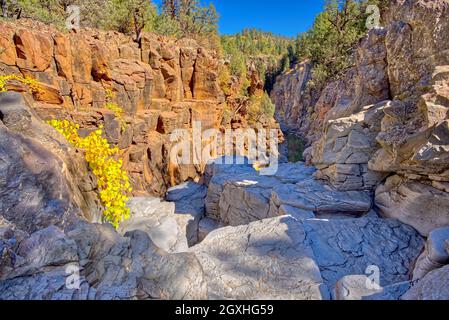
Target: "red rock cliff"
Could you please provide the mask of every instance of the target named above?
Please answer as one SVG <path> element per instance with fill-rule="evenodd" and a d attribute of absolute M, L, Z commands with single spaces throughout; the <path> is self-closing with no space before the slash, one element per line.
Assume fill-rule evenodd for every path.
<path fill-rule="evenodd" d="M 144 34 L 141 48 L 128 37 L 119 33 L 85 29 L 77 33 L 62 32 L 50 26 L 33 21 L 21 20 L 16 23 L 0 22 L 0 74 L 19 74 L 36 78 L 42 85 L 45 91 L 28 98 L 43 121 L 52 118 L 73 120 L 81 125 L 81 132 L 85 134 L 103 125 L 108 140 L 123 151 L 124 163 L 130 175 L 135 195 L 150 194 L 164 194 L 167 186 L 190 179 L 198 179 L 201 169 L 192 165 L 170 169 L 168 162 L 168 153 L 170 149 L 169 134 L 176 128 L 191 128 L 192 121 L 201 120 L 203 128 L 218 127 L 221 122 L 223 107 L 223 97 L 217 81 L 219 61 L 216 53 L 202 48 L 193 40 L 188 39 L 176 40 L 152 34 Z M 122 129 L 113 112 L 104 108 L 109 90 L 114 92 L 114 102 L 123 108 L 126 114 L 126 130 Z M 11 84 L 7 89 L 26 92 L 19 85 Z"/>

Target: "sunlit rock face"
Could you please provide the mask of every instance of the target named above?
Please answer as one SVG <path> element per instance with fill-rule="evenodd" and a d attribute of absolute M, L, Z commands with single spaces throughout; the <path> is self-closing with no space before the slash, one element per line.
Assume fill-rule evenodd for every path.
<path fill-rule="evenodd" d="M 341 80 L 328 84 L 321 93 L 304 89 L 311 69 L 307 61 L 288 74 L 280 77 L 273 92 L 281 124 L 305 137 L 311 146 L 306 153 L 307 163 L 284 163 L 271 175 L 264 175 L 243 158 L 242 164 L 170 167 L 166 157 L 170 148 L 169 135 L 177 128 L 192 129 L 192 121 L 201 120 L 207 129 L 219 126 L 223 106 L 217 80 L 218 57 L 189 39 L 176 41 L 146 34 L 140 48 L 120 34 L 97 32 L 69 36 L 47 28 L 37 32 L 28 27 L 2 22 L 0 70 L 7 73 L 23 71 L 42 81 L 44 91 L 33 97 L 17 85 L 8 89 L 24 93 L 0 94 L 0 299 L 102 299 L 224 299 L 311 300 L 448 299 L 449 226 L 449 116 L 449 41 L 448 1 L 392 0 L 382 28 L 373 29 L 358 45 L 354 66 Z M 83 135 L 103 125 L 109 141 L 121 149 L 135 190 L 129 203 L 131 218 L 116 229 L 102 222 L 96 185 L 80 152 L 72 149 L 65 140 L 41 120 L 63 116 L 81 123 Z M 123 130 L 112 112 L 101 108 L 106 102 L 106 88 L 115 90 L 115 101 L 125 107 L 127 130 Z M 74 289 L 71 275 L 77 275 L 78 286 Z M 165 199 L 147 197 L 151 193 L 163 195 Z"/>
<path fill-rule="evenodd" d="M 379 218 L 356 218 L 323 220 L 315 219 L 299 220 L 291 216 L 284 216 L 251 223 L 244 226 L 222 228 L 210 233 L 202 243 L 191 249 L 197 256 L 203 268 L 208 287 L 208 298 L 213 299 L 274 299 L 278 300 L 289 299 L 316 300 L 338 298 L 333 292 L 338 280 L 349 275 L 365 275 L 370 266 L 375 266 L 381 270 L 380 285 L 386 288 L 409 280 L 409 274 L 415 258 L 423 248 L 424 242 L 417 232 L 411 228 L 398 222 Z M 379 290 L 365 296 L 378 294 Z M 386 246 L 379 246 L 380 242 Z M 400 296 L 394 295 L 396 299 Z"/>
<path fill-rule="evenodd" d="M 218 82 L 219 59 L 216 52 L 202 48 L 196 41 L 187 39 L 177 40 L 151 34 L 144 34 L 141 49 L 129 36 L 116 32 L 107 32 L 91 29 L 76 33 L 64 33 L 51 26 L 27 19 L 14 22 L 1 22 L 0 46 L 6 50 L 0 56 L 0 74 L 17 74 L 22 73 L 39 81 L 42 90 L 37 94 L 29 95 L 25 87 L 17 83 L 7 83 L 7 89 L 22 92 L 30 97 L 31 106 L 43 120 L 68 118 L 80 125 L 82 134 L 87 134 L 102 126 L 109 142 L 122 150 L 124 165 L 130 177 L 135 196 L 150 195 L 163 196 L 169 187 L 190 180 L 199 180 L 203 169 L 190 164 L 170 168 L 168 157 L 172 144 L 168 136 L 176 129 L 190 130 L 194 121 L 202 122 L 204 129 L 220 127 L 223 110 L 223 97 Z M 115 103 L 124 110 L 125 127 L 110 109 L 106 107 L 108 102 Z"/>
<path fill-rule="evenodd" d="M 286 212 L 310 215 L 333 214 L 343 213 L 356 216 L 368 213 L 372 206 L 372 200 L 369 192 L 361 191 L 339 191 L 314 178 L 313 175 L 316 170 L 312 167 L 308 167 L 303 163 L 299 162 L 294 164 L 280 164 L 276 173 L 271 176 L 264 176 L 249 166 L 230 166 L 218 171 L 210 181 L 206 201 L 206 215 L 225 225 L 237 226 L 260 220 L 279 216 Z"/>
<path fill-rule="evenodd" d="M 64 228 L 74 220 L 82 216 L 91 221 L 101 221 L 101 210 L 94 180 L 83 157 L 66 142 L 53 128 L 44 124 L 28 105 L 19 93 L 8 92 L 0 94 L 0 112 L 1 116 L 0 127 L 0 169 L 1 173 L 0 184 L 0 211 L 3 218 L 13 225 L 28 232 L 33 232 L 54 225 Z"/>
<path fill-rule="evenodd" d="M 318 94 L 304 89 L 308 68 L 301 64 L 294 72 L 281 76 L 273 96 L 276 101 L 280 118 L 297 119 L 289 122 L 312 144 L 312 148 L 307 150 L 307 161 L 317 167 L 316 177 L 326 181 L 339 190 L 368 190 L 376 192 L 376 205 L 384 216 L 398 219 L 413 226 L 426 236 L 434 229 L 448 225 L 448 172 L 449 70 L 448 45 L 449 23 L 447 17 L 449 10 L 448 1 L 391 1 L 381 23 L 382 28 L 373 28 L 360 42 L 356 50 L 355 65 L 340 81 L 330 83 Z"/>

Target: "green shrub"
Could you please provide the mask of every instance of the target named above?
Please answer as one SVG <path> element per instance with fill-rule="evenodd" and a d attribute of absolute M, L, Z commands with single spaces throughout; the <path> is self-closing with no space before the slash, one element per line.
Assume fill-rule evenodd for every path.
<path fill-rule="evenodd" d="M 263 94 L 250 96 L 248 111 L 248 120 L 252 123 L 259 121 L 262 116 L 265 116 L 271 118 L 274 116 L 275 110 L 275 106 L 271 100 L 267 92 L 263 92 Z"/>
<path fill-rule="evenodd" d="M 219 69 L 218 81 L 221 89 L 222 89 L 223 93 L 228 96 L 232 94 L 231 89 L 231 76 L 230 69 L 229 67 L 225 65 L 221 65 Z"/>
<path fill-rule="evenodd" d="M 236 52 L 235 54 L 231 55 L 230 62 L 230 69 L 231 75 L 241 78 L 246 77 L 247 71 L 246 64 L 246 60 L 243 54 Z"/>
<path fill-rule="evenodd" d="M 284 135 L 287 144 L 288 156 L 288 161 L 294 163 L 300 161 L 304 161 L 303 154 L 305 147 L 304 141 L 295 135 L 293 134 L 288 134 L 288 133 Z"/>
<path fill-rule="evenodd" d="M 366 7 L 371 4 L 378 5 L 382 11 L 389 2 L 386 0 L 327 0 L 324 11 L 318 15 L 311 29 L 297 37 L 295 47 L 296 61 L 302 61 L 308 58 L 313 64 L 313 72 L 312 85 L 316 87 L 320 87 L 328 81 L 338 79 L 346 70 L 354 65 L 354 59 L 353 55 L 354 49 L 360 38 L 366 34 L 367 30 L 365 25 L 367 17 L 366 13 Z"/>
<path fill-rule="evenodd" d="M 273 117 L 275 113 L 275 106 L 271 99 L 267 93 L 265 91 L 261 99 L 261 107 L 260 105 L 261 112 L 262 114 L 267 116 L 269 117 Z"/>

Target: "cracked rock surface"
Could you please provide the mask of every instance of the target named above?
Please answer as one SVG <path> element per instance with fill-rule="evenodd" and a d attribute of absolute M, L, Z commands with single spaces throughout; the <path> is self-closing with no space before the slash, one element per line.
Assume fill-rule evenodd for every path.
<path fill-rule="evenodd" d="M 315 262 L 312 249 L 304 243 L 306 235 L 300 224 L 294 219 L 290 217 L 279 217 L 268 220 L 255 222 L 247 226 L 231 227 L 220 229 L 213 232 L 200 244 L 191 249 L 196 254 L 202 265 L 208 284 L 208 299 L 295 299 L 314 300 L 328 298 L 328 290 L 324 287 L 318 266 Z"/>
<path fill-rule="evenodd" d="M 190 250 L 196 254 L 202 265 L 208 285 L 208 298 L 213 299 L 304 299 L 308 300 L 329 299 L 338 280 L 349 275 L 365 275 L 370 266 L 377 266 L 380 271 L 380 286 L 388 286 L 409 280 L 409 274 L 414 261 L 423 249 L 424 242 L 416 231 L 395 221 L 373 218 L 326 220 L 312 219 L 300 220 L 287 215 L 256 222 L 243 226 L 222 228 L 212 232 L 203 242 Z"/>
<path fill-rule="evenodd" d="M 123 235 L 131 231 L 139 230 L 147 233 L 154 243 L 160 248 L 170 253 L 181 252 L 187 251 L 188 247 L 186 231 L 189 220 L 189 216 L 175 214 L 175 203 L 163 202 L 158 198 L 133 198 L 127 203 L 131 211 L 131 218 L 121 224 L 118 231 Z"/>
<path fill-rule="evenodd" d="M 435 270 L 426 275 L 423 279 L 414 286 L 403 296 L 402 295 L 402 300 L 449 300 L 449 266 L 445 266 L 445 267 Z"/>
<path fill-rule="evenodd" d="M 107 225 L 92 224 L 80 222 L 65 234 L 55 226 L 37 232 L 29 237 L 12 229 L 1 229 L 0 251 L 2 264 L 0 270 L 0 299 L 71 300 L 95 299 L 99 300 L 138 299 L 202 299 L 207 295 L 201 267 L 196 257 L 190 253 L 169 254 L 155 246 L 146 233 L 141 231 L 130 232 L 123 238 L 113 228 Z M 70 287 L 72 275 L 79 275 L 79 287 Z"/>
<path fill-rule="evenodd" d="M 227 167 L 218 172 L 210 181 L 206 202 L 206 215 L 226 225 L 237 226 L 264 219 L 279 216 L 286 210 L 281 206 L 287 206 L 294 210 L 307 211 L 311 213 L 341 213 L 358 215 L 367 213 L 371 209 L 372 201 L 370 192 L 360 191 L 339 191 L 327 185 L 323 182 L 315 180 L 312 176 L 316 169 L 309 167 L 302 163 L 280 164 L 276 174 L 272 176 L 263 176 L 249 166 L 243 166 Z"/>
<path fill-rule="evenodd" d="M 424 248 L 424 241 L 416 231 L 410 227 L 393 220 L 389 220 L 378 218 L 361 218 L 359 219 L 325 220 L 306 220 L 302 223 L 307 234 L 307 243 L 312 247 L 316 261 L 320 268 L 323 279 L 332 288 L 339 279 L 347 275 L 365 275 L 369 267 L 376 266 L 380 272 L 380 285 L 385 286 L 409 280 L 411 271 L 416 258 Z"/>

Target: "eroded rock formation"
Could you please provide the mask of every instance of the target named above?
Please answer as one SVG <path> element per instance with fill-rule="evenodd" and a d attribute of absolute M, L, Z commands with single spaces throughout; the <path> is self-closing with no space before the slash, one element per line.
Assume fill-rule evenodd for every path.
<path fill-rule="evenodd" d="M 169 135 L 176 129 L 191 129 L 193 121 L 200 121 L 203 129 L 220 127 L 224 98 L 217 81 L 219 61 L 215 52 L 200 47 L 194 40 L 184 39 L 178 41 L 153 34 L 144 34 L 141 49 L 128 36 L 115 32 L 104 32 L 96 30 L 83 30 L 76 34 L 63 33 L 49 26 L 33 21 L 22 20 L 16 23 L 1 22 L 0 46 L 4 51 L 0 56 L 0 74 L 19 74 L 37 79 L 40 83 L 42 91 L 34 94 L 33 108 L 43 120 L 55 118 L 72 120 L 80 125 L 84 135 L 103 125 L 107 139 L 122 150 L 125 167 L 129 173 L 135 195 L 164 195 L 167 188 L 190 179 L 198 181 L 202 172 L 201 166 L 185 165 L 170 168 L 169 161 L 170 140 Z M 124 128 L 113 112 L 106 108 L 106 102 L 114 102 L 125 111 Z M 8 89 L 27 93 L 26 89 L 18 83 L 12 82 L 7 85 Z M 113 97 L 107 93 L 112 91 Z"/>
<path fill-rule="evenodd" d="M 280 112 L 278 116 L 283 121 L 295 126 L 313 147 L 306 152 L 307 160 L 318 168 L 317 177 L 327 181 L 340 190 L 376 190 L 375 204 L 384 216 L 398 219 L 415 227 L 425 236 L 433 229 L 449 225 L 448 186 L 447 172 L 449 168 L 447 160 L 448 145 L 449 71 L 448 43 L 449 25 L 448 19 L 449 5 L 446 1 L 395 0 L 390 2 L 382 27 L 373 29 L 359 42 L 354 66 L 341 80 L 328 84 L 318 96 L 305 89 L 309 71 L 308 64 L 300 65 L 294 73 L 281 77 L 272 95 Z"/>
<path fill-rule="evenodd" d="M 298 217 L 344 213 L 356 215 L 368 213 L 372 206 L 372 200 L 369 193 L 362 191 L 338 191 L 313 178 L 314 168 L 307 167 L 302 163 L 294 164 L 281 164 L 276 174 L 272 176 L 263 176 L 250 166 L 231 166 L 218 171 L 210 182 L 206 202 L 206 212 L 207 216 L 219 221 L 225 225 L 237 226 L 264 219 L 276 217 L 287 213 Z"/>
<path fill-rule="evenodd" d="M 244 299 L 303 299 L 308 300 L 340 298 L 334 291 L 339 280 L 350 275 L 365 275 L 371 266 L 376 266 L 381 270 L 380 289 L 366 294 L 367 298 L 380 299 L 387 297 L 398 299 L 408 288 L 396 291 L 392 288 L 410 280 L 415 260 L 424 247 L 424 240 L 413 228 L 397 221 L 380 218 L 371 208 L 371 198 L 366 191 L 338 191 L 312 178 L 314 170 L 301 163 L 281 165 L 277 174 L 272 177 L 262 177 L 249 166 L 219 166 L 210 170 L 216 174 L 210 180 L 206 206 L 206 216 L 211 217 L 222 224 L 231 226 L 214 230 L 198 245 L 192 248 L 202 264 L 209 290 L 209 298 Z"/>
<path fill-rule="evenodd" d="M 206 192 L 213 194 L 216 190 L 190 183 L 170 190 L 169 197 L 175 202 L 162 202 L 158 199 L 136 198 L 128 202 L 132 212 L 132 218 L 123 224 L 118 232 L 108 225 L 92 224 L 81 216 L 74 217 L 70 222 L 59 227 L 62 218 L 55 216 L 49 226 L 36 225 L 32 233 L 20 227 L 29 223 L 28 215 L 19 216 L 13 223 L 5 219 L 8 215 L 3 212 L 0 227 L 0 299 L 241 299 L 302 299 L 313 300 L 337 298 L 333 291 L 341 278 L 356 274 L 364 274 L 372 263 L 382 269 L 381 284 L 387 288 L 408 281 L 414 261 L 423 249 L 424 241 L 416 231 L 400 222 L 381 218 L 371 211 L 371 199 L 365 191 L 349 192 L 336 191 L 313 179 L 313 171 L 302 163 L 281 165 L 278 175 L 272 176 L 270 188 L 254 169 L 246 165 L 212 165 L 208 170 L 212 175 L 209 185 L 224 177 L 226 171 L 230 183 L 253 181 L 253 185 L 262 184 L 261 188 L 235 193 L 233 203 L 251 202 L 250 198 L 261 199 L 270 194 L 281 202 L 280 207 L 264 204 L 270 211 L 270 216 L 255 216 L 251 208 L 236 215 L 220 215 L 220 221 L 204 235 L 200 236 L 203 219 L 209 222 L 211 215 L 207 208 L 220 208 L 226 194 L 206 198 Z M 73 271 L 79 276 L 79 288 L 72 287 Z M 37 222 L 46 213 L 37 211 Z M 201 244 L 186 248 L 202 240 Z M 225 223 L 237 226 L 224 227 Z M 188 198 L 193 200 L 187 205 Z"/>
<path fill-rule="evenodd" d="M 101 221 L 101 208 L 96 189 L 96 182 L 81 154 L 74 149 L 52 128 L 41 121 L 31 108 L 27 106 L 20 93 L 1 93 L 0 98 L 0 164 L 0 198 L 0 213 L 7 223 L 11 223 L 20 229 L 31 232 L 53 225 L 63 228 L 79 216 L 83 216 L 92 221 Z"/>
<path fill-rule="evenodd" d="M 278 103 L 279 119 L 285 127 L 299 130 L 313 145 L 306 153 L 309 167 L 303 163 L 281 164 L 275 174 L 265 177 L 244 159 L 241 165 L 212 163 L 205 167 L 171 168 L 167 165 L 168 135 L 179 127 L 190 129 L 193 121 L 202 120 L 205 127 L 217 127 L 221 116 L 220 93 L 216 80 L 217 58 L 191 40 L 174 41 L 146 34 L 141 49 L 120 35 L 93 31 L 70 36 L 45 28 L 39 34 L 17 25 L 2 24 L 0 67 L 6 73 L 30 74 L 41 81 L 45 90 L 33 95 L 0 94 L 0 299 L 342 299 L 448 299 L 449 225 L 448 131 L 449 46 L 449 4 L 445 1 L 393 0 L 383 28 L 372 29 L 358 46 L 355 65 L 342 80 L 330 84 L 320 93 L 308 91 L 305 86 L 311 67 L 306 63 L 280 79 L 273 94 Z M 190 181 L 168 190 L 166 199 L 137 197 L 130 200 L 131 218 L 117 230 L 106 224 L 95 224 L 100 220 L 98 198 L 94 182 L 81 155 L 40 119 L 67 117 L 81 123 L 85 134 L 103 124 L 109 140 L 123 149 L 137 195 L 166 191 L 168 185 L 196 179 L 204 169 L 203 185 Z M 116 101 L 124 106 L 127 114 L 127 130 L 123 130 L 112 112 L 102 109 L 106 101 L 106 89 L 114 89 Z M 368 287 L 373 272 L 380 277 L 375 287 Z M 73 272 L 78 272 L 79 288 L 72 287 Z M 15 91 L 25 91 L 20 85 L 12 84 Z"/>
<path fill-rule="evenodd" d="M 0 299 L 66 300 L 75 299 L 204 299 L 207 293 L 201 266 L 193 254 L 181 253 L 178 247 L 166 247 L 169 252 L 177 252 L 172 255 L 160 248 L 166 243 L 173 245 L 170 238 L 164 242 L 159 241 L 165 225 L 152 225 L 150 230 L 129 227 L 122 237 L 111 225 L 93 224 L 101 219 L 99 200 L 85 161 L 54 129 L 43 123 L 25 103 L 19 93 L 2 93 L 0 97 L 0 171 L 1 175 L 0 184 Z M 149 213 L 139 207 L 137 198 L 135 206 L 131 203 L 132 211 L 143 215 Z M 166 212 L 166 220 L 161 211 L 162 205 L 157 208 L 160 222 L 168 220 L 170 212 Z M 187 252 L 186 230 L 179 229 L 185 245 L 182 249 Z M 174 204 L 164 204 L 172 207 L 174 217 Z"/>
<path fill-rule="evenodd" d="M 315 177 L 326 182 L 339 191 L 371 191 L 374 195 L 374 207 L 383 217 L 396 219 L 413 227 L 429 239 L 425 250 L 418 260 L 414 269 L 414 282 L 409 281 L 377 290 L 368 290 L 363 283 L 366 277 L 357 274 L 343 279 L 337 285 L 335 293 L 339 299 L 397 299 L 410 289 L 403 299 L 447 299 L 447 290 L 443 290 L 447 271 L 447 228 L 449 221 L 448 155 L 449 87 L 449 19 L 449 5 L 448 1 L 400 0 L 391 0 L 382 22 L 383 27 L 373 29 L 358 44 L 354 66 L 340 80 L 327 84 L 321 92 L 314 91 L 306 85 L 311 76 L 309 62 L 300 63 L 295 69 L 279 78 L 271 96 L 276 101 L 277 118 L 287 129 L 299 132 L 310 146 L 304 154 L 308 164 L 314 164 L 317 169 Z"/>

